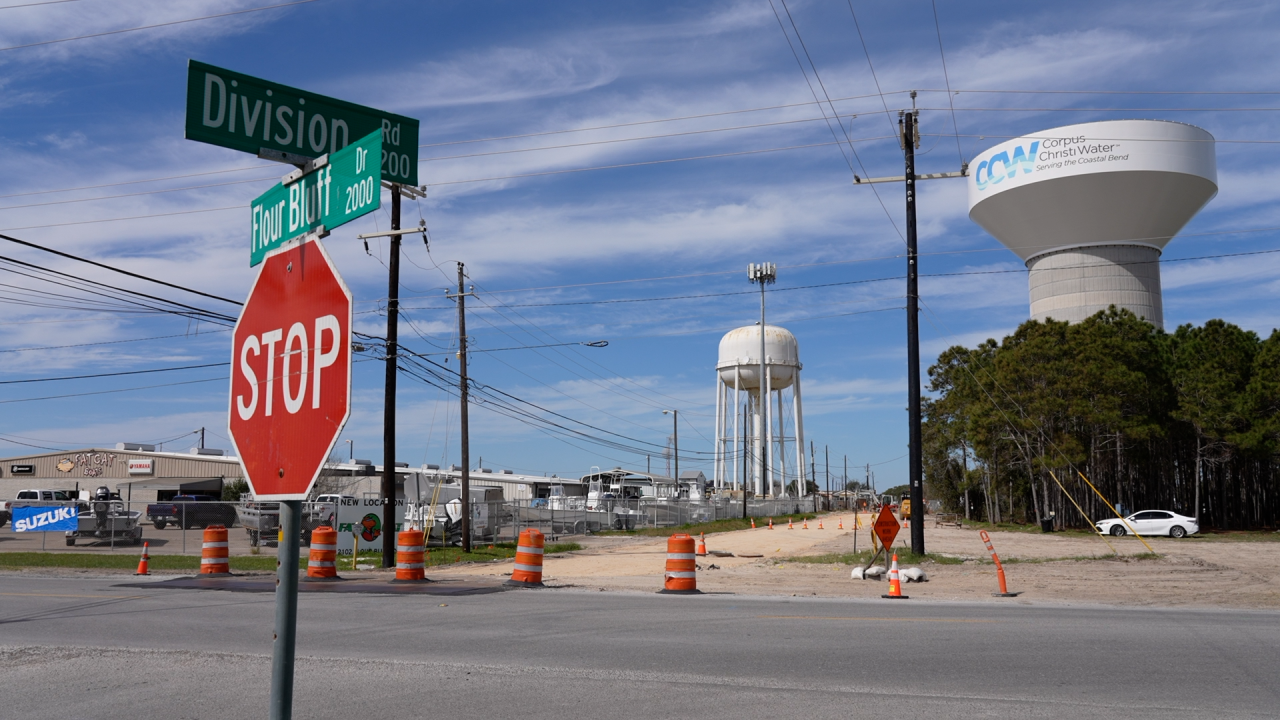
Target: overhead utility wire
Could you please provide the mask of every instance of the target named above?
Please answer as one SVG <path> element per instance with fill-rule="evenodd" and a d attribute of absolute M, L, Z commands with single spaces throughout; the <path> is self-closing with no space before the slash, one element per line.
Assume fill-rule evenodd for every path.
<path fill-rule="evenodd" d="M 229 332 L 228 328 L 196 333 L 182 333 L 162 336 L 82 343 L 54 346 L 28 347 L 22 348 L 0 349 L 0 353 L 9 353 L 52 350 L 109 345 L 177 338 L 192 338 L 216 333 Z"/>
<path fill-rule="evenodd" d="M 3 232 L 9 232 L 23 230 L 74 226 L 92 224 L 164 217 L 236 210 L 241 212 L 245 211 L 243 205 L 189 210 L 115 218 L 108 218 L 45 224 L 16 227 L 4 228 Z"/>
<path fill-rule="evenodd" d="M 241 306 L 242 302 L 185 287 L 135 273 L 99 262 L 6 235 L 0 233 L 0 237 L 11 242 L 80 262 L 88 264 L 137 279 L 158 284 L 185 292 Z"/>
<path fill-rule="evenodd" d="M 83 375 L 0 381 L 0 385 L 20 384 L 42 382 L 63 381 L 112 377 L 187 370 L 214 367 L 229 366 L 231 362 L 221 362 L 204 364 L 185 366 L 105 373 Z"/>
<path fill-rule="evenodd" d="M 247 171 L 274 167 L 271 165 L 255 165 L 236 168 L 146 179 L 124 181 L 59 189 L 50 189 L 0 195 L 0 199 L 46 194 L 60 193 L 137 184 L 141 184 L 171 180 Z"/>
<path fill-rule="evenodd" d="M 227 382 L 228 376 L 217 377 L 198 380 L 186 381 L 146 386 L 108 390 L 39 397 L 0 400 L 0 404 L 10 404 L 15 403 L 81 397 L 128 392 L 143 390 L 213 382 Z"/>
<path fill-rule="evenodd" d="M 785 0 L 780 0 L 787 14 L 792 27 L 810 65 L 828 103 L 834 112 L 834 106 L 816 67 L 816 66 L 809 53 L 798 28 L 786 4 Z M 874 184 L 871 187 L 873 193 L 894 230 L 903 242 L 906 242 L 902 232 L 898 227 L 895 219 L 893 215 L 888 209 L 883 199 Z M 868 177 L 870 176 L 859 156 L 853 143 L 844 127 L 843 122 L 838 122 L 853 155 L 864 175 Z M 850 168 L 851 172 L 854 176 L 855 181 L 858 180 L 858 175 L 850 163 Z M 795 48 L 791 44 L 788 36 L 788 43 L 795 56 Z M 896 136 L 896 129 L 891 129 L 891 137 Z M 770 0 L 771 9 L 773 7 L 773 0 Z M 798 54 L 795 59 L 800 63 Z M 779 16 L 778 20 L 781 28 L 781 20 Z M 811 91 L 813 91 L 812 84 L 809 84 Z M 776 8 L 774 10 L 775 17 L 777 15 Z M 782 28 L 785 36 L 786 33 L 785 28 Z M 806 75 L 806 82 L 808 83 L 807 72 Z M 804 69 L 801 63 L 802 73 Z M 845 157 L 847 163 L 849 158 Z M 844 155 L 842 146 L 842 156 Z M 817 99 L 815 92 L 815 100 Z"/>
<path fill-rule="evenodd" d="M 69 204 L 162 194 L 258 182 L 270 181 L 277 181 L 279 176 L 273 176 L 193 186 L 174 188 L 168 188 L 85 198 L 65 199 L 53 201 L 4 206 L 0 206 L 0 211 Z"/>
<path fill-rule="evenodd" d="M 893 123 L 890 111 L 885 98 L 885 94 L 882 90 L 870 56 L 868 47 L 860 27 L 860 24 L 856 16 L 851 0 L 847 0 L 849 9 L 854 23 L 856 32 L 860 41 L 874 83 L 877 89 L 877 93 L 881 99 L 886 119 L 891 123 L 891 132 L 897 135 L 897 129 Z"/>
<path fill-rule="evenodd" d="M 44 0 L 40 2 L 34 2 L 12 5 L 0 6 L 0 10 L 4 10 L 37 6 L 56 4 L 60 4 L 72 2 L 78 2 L 81 0 Z"/>
<path fill-rule="evenodd" d="M 0 52 L 74 41 L 170 26 L 268 10 L 314 2 L 318 0 L 295 0 L 294 2 L 227 12 L 211 15 L 130 28 L 120 29 L 71 37 L 0 48 Z"/>
<path fill-rule="evenodd" d="M 937 8 L 935 0 L 931 0 L 934 19 L 944 78 L 948 91 L 948 100 L 952 118 L 957 150 L 961 165 L 965 165 L 965 159 L 960 143 L 958 125 L 955 112 L 954 97 L 950 90 L 949 75 L 943 45 Z"/>

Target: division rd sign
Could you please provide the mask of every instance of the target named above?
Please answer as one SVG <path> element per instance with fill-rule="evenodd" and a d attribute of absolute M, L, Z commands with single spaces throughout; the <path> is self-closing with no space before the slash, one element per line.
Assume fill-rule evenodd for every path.
<path fill-rule="evenodd" d="M 381 195 L 381 176 L 377 159 L 382 145 L 381 132 L 373 132 L 354 143 L 327 156 L 327 161 L 288 183 L 278 184 L 253 201 L 251 208 L 251 267 L 259 264 L 269 251 L 322 226 L 330 231 L 345 223 L 378 209 Z"/>
<path fill-rule="evenodd" d="M 873 530 L 879 540 L 884 548 L 890 548 L 900 529 L 900 524 L 894 516 L 888 505 L 883 505 L 879 514 L 873 523 Z"/>
<path fill-rule="evenodd" d="M 319 241 L 313 239 L 272 253 L 266 258 L 234 330 L 229 421 L 230 436 L 254 496 L 261 500 L 305 500 L 350 413 L 352 296 Z"/>
<path fill-rule="evenodd" d="M 267 150 L 313 158 L 342 149 L 354 140 L 375 131 L 382 131 L 384 143 L 378 162 L 386 181 L 417 186 L 419 120 L 386 112 L 190 60 L 188 69 L 185 136 L 189 139 L 255 154 Z"/>

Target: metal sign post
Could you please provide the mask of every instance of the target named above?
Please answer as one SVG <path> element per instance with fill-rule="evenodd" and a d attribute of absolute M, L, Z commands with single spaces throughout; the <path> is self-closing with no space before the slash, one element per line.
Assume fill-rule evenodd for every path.
<path fill-rule="evenodd" d="M 283 536 L 278 546 L 275 628 L 273 639 L 272 673 L 269 716 L 270 720 L 287 720 L 292 717 L 292 709 L 296 635 L 300 524 L 301 518 L 301 500 L 288 500 L 280 503 L 280 525 Z"/>

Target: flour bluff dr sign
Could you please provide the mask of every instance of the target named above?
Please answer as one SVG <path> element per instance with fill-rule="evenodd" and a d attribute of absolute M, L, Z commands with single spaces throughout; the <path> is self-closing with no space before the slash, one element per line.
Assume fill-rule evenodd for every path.
<path fill-rule="evenodd" d="M 185 137 L 189 139 L 269 157 L 264 151 L 313 158 L 337 151 L 375 131 L 382 132 L 381 172 L 384 180 L 405 185 L 417 185 L 419 120 L 374 109 L 190 60 L 188 70 Z"/>

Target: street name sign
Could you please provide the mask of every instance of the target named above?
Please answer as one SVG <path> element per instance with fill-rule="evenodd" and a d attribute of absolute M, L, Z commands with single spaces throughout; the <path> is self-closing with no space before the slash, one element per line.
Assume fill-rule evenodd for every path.
<path fill-rule="evenodd" d="M 879 514 L 873 523 L 873 530 L 883 547 L 887 549 L 891 547 L 901 527 L 898 521 L 894 516 L 888 505 L 883 505 Z"/>
<path fill-rule="evenodd" d="M 376 161 L 382 144 L 381 132 L 375 131 L 346 147 L 322 158 L 309 166 L 310 172 L 295 171 L 290 182 L 281 182 L 252 202 L 251 255 L 250 266 L 256 266 L 272 250 L 295 238 L 323 227 L 330 231 L 341 225 L 380 207 L 381 187 L 380 167 Z"/>
<path fill-rule="evenodd" d="M 264 150 L 311 158 L 335 152 L 372 132 L 380 131 L 383 139 L 379 162 L 383 178 L 393 183 L 417 185 L 419 120 L 378 110 L 220 68 L 189 59 L 186 105 L 185 138 L 260 155 Z"/>
<path fill-rule="evenodd" d="M 230 436 L 256 501 L 305 500 L 332 449 L 350 413 L 352 296 L 318 239 L 310 239 L 267 255 L 233 332 L 233 345 L 229 421 Z"/>

